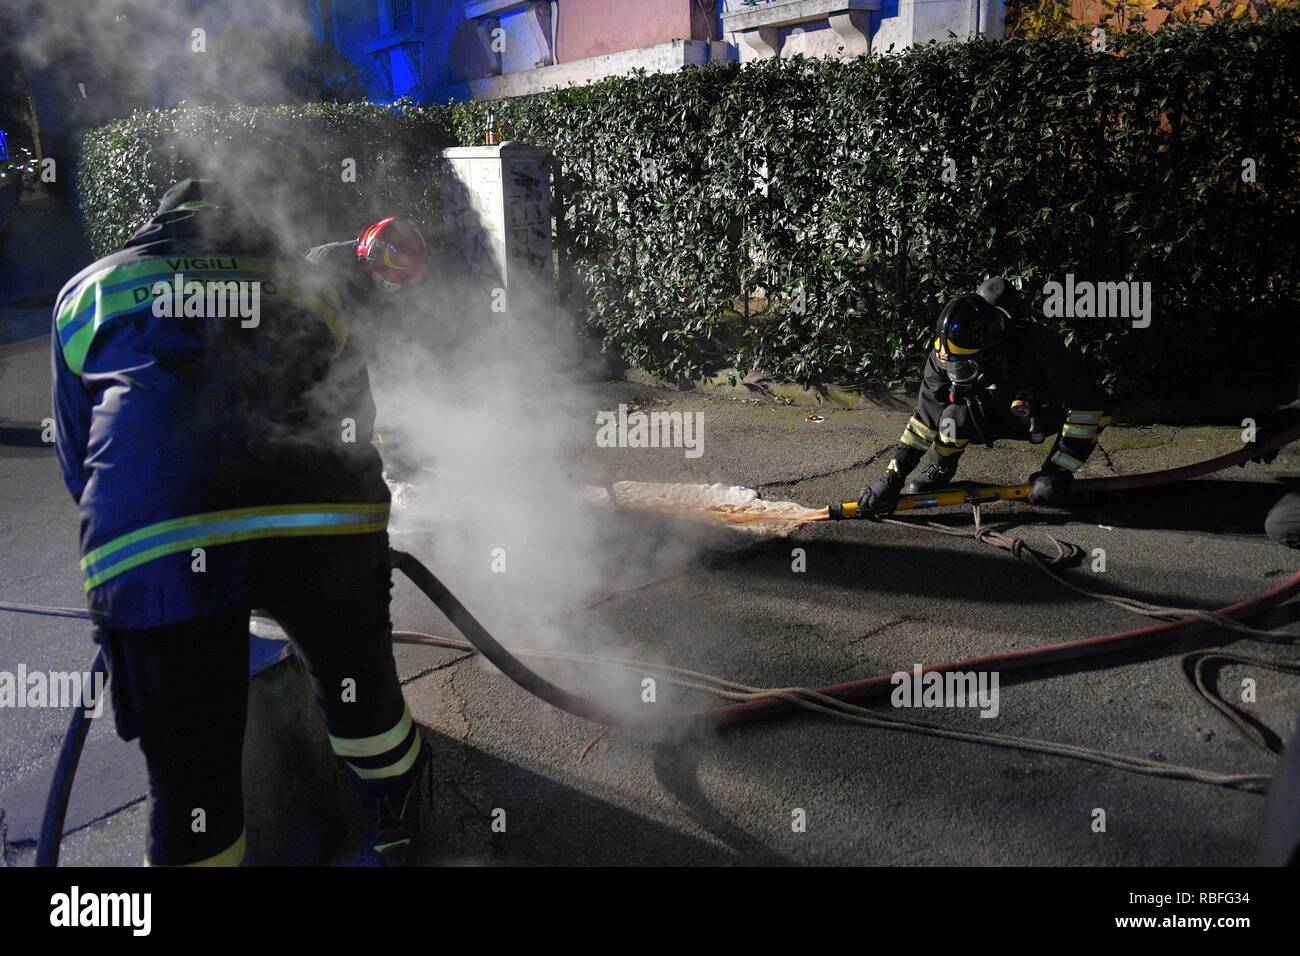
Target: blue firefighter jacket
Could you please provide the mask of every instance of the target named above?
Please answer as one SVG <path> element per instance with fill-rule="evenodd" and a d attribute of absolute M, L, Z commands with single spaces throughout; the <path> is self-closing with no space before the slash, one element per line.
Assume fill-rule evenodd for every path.
<path fill-rule="evenodd" d="M 80 508 L 82 567 L 92 615 L 101 626 L 122 629 L 150 628 L 250 605 L 259 540 L 290 536 L 376 533 L 387 526 L 389 495 L 372 441 L 374 407 L 364 361 L 349 340 L 339 299 L 306 263 L 281 256 L 269 235 L 228 228 L 220 208 L 185 208 L 158 214 L 118 251 L 92 264 L 67 283 L 55 304 L 52 351 L 57 457 L 65 483 Z"/>

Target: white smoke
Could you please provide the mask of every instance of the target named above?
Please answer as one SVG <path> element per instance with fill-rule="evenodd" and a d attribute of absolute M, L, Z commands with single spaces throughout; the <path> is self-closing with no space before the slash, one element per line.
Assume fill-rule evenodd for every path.
<path fill-rule="evenodd" d="M 598 653 L 630 636 L 577 631 L 572 612 L 624 586 L 641 584 L 690 565 L 704 538 L 648 518 L 628 519 L 584 500 L 581 454 L 594 447 L 598 402 L 583 381 L 592 379 L 594 349 L 554 306 L 550 289 L 510 289 L 509 309 L 499 314 L 467 306 L 462 278 L 438 253 L 436 238 L 431 273 L 421 288 L 393 298 L 399 319 L 386 322 L 381 315 L 350 317 L 372 352 L 370 376 L 379 411 L 379 429 L 394 436 L 398 455 L 414 464 L 411 495 L 394 542 L 427 563 L 503 643 Z M 97 0 L 32 6 L 24 17 L 23 55 L 40 67 L 61 70 L 62 82 L 75 85 L 82 67 L 106 83 L 92 94 L 139 106 L 221 102 L 294 103 L 302 96 L 276 60 L 283 36 L 306 35 L 312 27 L 304 4 L 295 0 L 224 0 L 220 4 L 181 0 Z M 354 236 L 362 221 L 331 235 L 323 232 L 332 210 L 312 209 L 296 176 L 286 175 L 284 155 L 209 140 L 198 126 L 189 134 L 182 116 L 180 132 L 169 145 L 186 158 L 191 175 L 218 180 L 291 250 Z M 638 685 L 584 668 L 557 671 L 548 665 L 545 671 L 572 688 L 635 707 Z M 373 211 L 370 220 L 409 213 L 399 203 Z M 204 30 L 205 50 L 196 52 L 196 30 Z M 142 196 L 141 223 L 153 212 Z M 321 175 L 337 175 L 337 167 L 322 166 Z"/>

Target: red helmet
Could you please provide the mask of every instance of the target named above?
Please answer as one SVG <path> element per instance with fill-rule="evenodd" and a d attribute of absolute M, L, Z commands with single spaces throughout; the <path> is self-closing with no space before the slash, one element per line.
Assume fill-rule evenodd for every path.
<path fill-rule="evenodd" d="M 382 286 L 391 291 L 419 281 L 425 273 L 427 252 L 425 242 L 418 229 L 409 221 L 388 217 L 363 229 L 358 238 L 356 248 L 358 267 L 362 270 L 373 274 Z"/>

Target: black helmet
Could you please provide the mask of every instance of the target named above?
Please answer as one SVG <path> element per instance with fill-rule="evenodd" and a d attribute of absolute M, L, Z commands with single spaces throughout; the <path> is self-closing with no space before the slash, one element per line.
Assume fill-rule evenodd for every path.
<path fill-rule="evenodd" d="M 222 184 L 214 180 L 191 178 L 187 178 L 176 183 L 164 193 L 157 211 L 158 216 L 171 211 L 231 207 L 233 203 L 229 193 Z"/>
<path fill-rule="evenodd" d="M 1005 311 L 1009 316 L 1020 315 L 1023 304 L 1019 291 L 1006 278 L 999 276 L 994 276 L 985 280 L 978 289 L 978 294 L 990 304 Z"/>
<path fill-rule="evenodd" d="M 972 386 L 981 374 L 982 366 L 986 366 L 990 355 L 999 349 L 1005 330 L 1005 313 L 977 294 L 966 294 L 954 298 L 945 305 L 938 319 L 934 346 L 939 364 L 954 386 Z"/>

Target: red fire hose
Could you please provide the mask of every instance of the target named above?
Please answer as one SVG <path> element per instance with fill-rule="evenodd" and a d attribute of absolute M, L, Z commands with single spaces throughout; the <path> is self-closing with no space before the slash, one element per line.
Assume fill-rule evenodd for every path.
<path fill-rule="evenodd" d="M 482 655 L 528 692 L 559 709 L 605 725 L 634 730 L 671 728 L 679 732 L 714 730 L 785 713 L 798 708 L 792 700 L 775 697 L 690 712 L 679 712 L 649 721 L 597 703 L 552 684 L 508 652 L 427 568 L 411 555 L 394 550 L 394 566 L 404 572 L 458 628 Z M 925 666 L 922 673 L 988 669 L 1019 670 L 1100 655 L 1172 640 L 1212 628 L 1212 623 L 1200 618 L 1188 618 L 1089 638 Z M 1240 464 L 1300 439 L 1300 423 L 1263 441 L 1201 463 L 1154 473 L 1113 478 L 1080 480 L 1074 485 L 1079 492 L 1112 491 L 1165 484 L 1197 477 Z M 1258 596 L 1222 608 L 1217 613 L 1243 620 L 1277 605 L 1300 592 L 1300 571 L 1285 583 Z M 889 691 L 891 673 L 817 688 L 813 692 L 848 701 L 866 700 Z"/>
<path fill-rule="evenodd" d="M 1088 638 L 924 666 L 921 673 L 959 671 L 1004 671 L 1024 669 L 1107 654 L 1179 638 L 1211 628 L 1210 622 L 1196 617 Z M 767 698 L 756 701 L 704 710 L 716 727 L 730 726 L 788 711 L 796 707 L 791 701 L 777 698 Z M 1300 571 L 1283 584 L 1260 595 L 1220 609 L 1218 613 L 1240 620 L 1245 619 L 1275 606 L 1300 592 Z M 892 672 L 853 681 L 816 688 L 816 692 L 845 701 L 858 701 L 884 695 L 891 689 Z"/>
<path fill-rule="evenodd" d="M 1083 493 L 1117 491 L 1156 486 L 1197 478 L 1238 465 L 1243 465 L 1252 459 L 1276 450 L 1300 438 L 1300 422 L 1262 441 L 1244 446 L 1239 450 L 1203 462 L 1172 469 L 1136 475 L 1076 480 L 1071 487 L 1074 492 Z"/>

